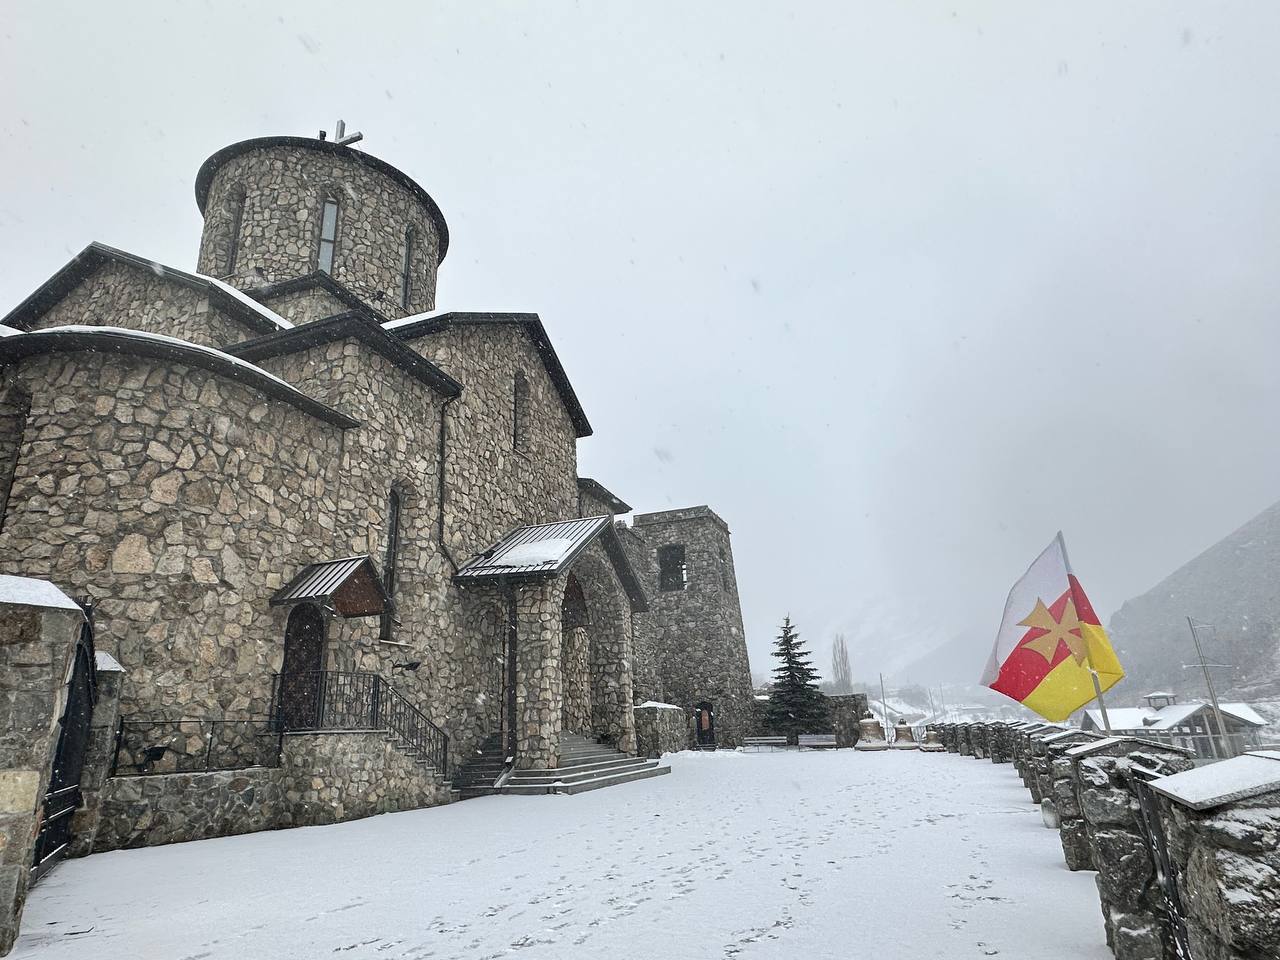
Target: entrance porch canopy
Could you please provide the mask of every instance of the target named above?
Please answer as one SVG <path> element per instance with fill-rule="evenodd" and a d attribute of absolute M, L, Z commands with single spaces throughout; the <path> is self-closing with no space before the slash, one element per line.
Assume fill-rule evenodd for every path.
<path fill-rule="evenodd" d="M 614 529 L 612 516 L 604 515 L 517 527 L 492 546 L 463 564 L 453 578 L 459 585 L 477 585 L 502 581 L 516 582 L 552 579 L 568 569 L 591 544 L 599 539 L 627 596 L 633 613 L 648 610 L 647 598 Z"/>
<path fill-rule="evenodd" d="M 367 617 L 394 613 L 394 605 L 387 593 L 373 560 L 366 554 L 309 564 L 271 598 L 270 606 L 278 606 L 309 602 L 330 606 L 343 618 Z"/>

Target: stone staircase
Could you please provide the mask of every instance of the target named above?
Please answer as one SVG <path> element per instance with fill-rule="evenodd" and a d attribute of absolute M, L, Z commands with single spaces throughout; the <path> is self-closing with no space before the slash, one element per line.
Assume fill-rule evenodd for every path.
<path fill-rule="evenodd" d="M 500 738 L 492 737 L 478 748 L 473 758 L 463 765 L 454 778 L 454 785 L 463 799 L 494 794 L 523 795 L 556 794 L 573 794 L 667 774 L 670 768 L 650 759 L 632 757 L 588 738 L 574 734 L 562 734 L 560 766 L 550 770 L 513 770 L 503 779 L 506 770 L 503 746 Z"/>

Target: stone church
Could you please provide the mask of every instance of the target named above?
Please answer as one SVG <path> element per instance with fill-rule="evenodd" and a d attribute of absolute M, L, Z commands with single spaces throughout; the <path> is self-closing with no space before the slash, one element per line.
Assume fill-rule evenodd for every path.
<path fill-rule="evenodd" d="M 443 212 L 419 183 L 384 161 L 323 135 L 250 139 L 215 152 L 198 171 L 194 195 L 205 220 L 195 272 L 173 268 L 93 242 L 6 316 L 0 332 L 0 573 L 49 581 L 90 610 L 96 691 L 73 853 L 352 818 L 488 793 L 573 792 L 667 772 L 652 759 L 665 750 L 735 745 L 750 730 L 752 693 L 728 524 L 706 506 L 639 514 L 598 482 L 577 476 L 576 443 L 593 429 L 538 314 L 437 311 L 437 274 L 450 246 Z"/>

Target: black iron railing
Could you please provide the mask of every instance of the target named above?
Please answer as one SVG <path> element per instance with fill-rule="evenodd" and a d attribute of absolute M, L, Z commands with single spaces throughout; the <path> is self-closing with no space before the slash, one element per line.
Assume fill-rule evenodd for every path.
<path fill-rule="evenodd" d="M 275 675 L 272 720 L 280 731 L 387 730 L 412 758 L 429 764 L 443 775 L 447 766 L 448 737 L 411 702 L 379 675 L 365 672 L 307 671 Z"/>
<path fill-rule="evenodd" d="M 205 719 L 152 719 L 122 718 L 118 723 L 111 777 L 125 777 L 176 773 L 203 772 L 279 766 L 281 749 L 281 730 L 267 718 L 225 720 Z"/>

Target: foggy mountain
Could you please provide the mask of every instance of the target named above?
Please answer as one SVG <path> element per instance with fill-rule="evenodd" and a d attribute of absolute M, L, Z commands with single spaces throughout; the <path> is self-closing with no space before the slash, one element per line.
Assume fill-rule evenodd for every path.
<path fill-rule="evenodd" d="M 1189 670 L 1182 665 L 1197 664 L 1194 644 L 1186 619 L 1189 615 L 1208 626 L 1198 629 L 1207 661 L 1227 666 L 1212 670 L 1219 693 L 1245 697 L 1280 694 L 1280 655 L 1276 630 L 1280 622 L 1280 503 L 1273 505 L 1169 575 L 1149 591 L 1124 603 L 1111 619 L 1108 630 L 1127 675 L 1122 687 L 1132 699 L 1156 687 L 1201 697 L 1205 696 L 1203 675 L 1198 665 Z"/>

